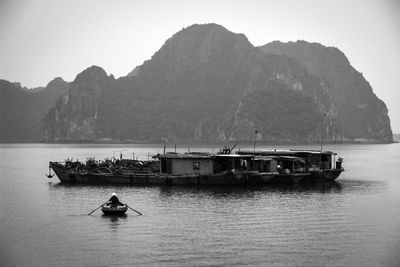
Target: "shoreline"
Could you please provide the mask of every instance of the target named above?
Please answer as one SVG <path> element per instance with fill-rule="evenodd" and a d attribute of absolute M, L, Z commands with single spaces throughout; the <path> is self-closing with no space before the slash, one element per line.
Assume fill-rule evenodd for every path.
<path fill-rule="evenodd" d="M 131 145 L 134 144 L 138 144 L 142 145 L 149 144 L 158 144 L 165 145 L 168 147 L 176 145 L 185 145 L 189 144 L 196 145 L 206 145 L 215 144 L 223 146 L 224 145 L 231 145 L 235 144 L 240 145 L 254 145 L 254 140 L 242 141 L 228 140 L 220 141 L 198 142 L 171 142 L 167 144 L 163 143 L 158 140 L 148 141 L 135 140 L 129 141 L 111 141 L 89 140 L 67 140 L 54 142 L 33 140 L 0 140 L 0 144 L 97 144 L 101 145 L 108 144 L 116 144 L 120 145 L 127 144 Z M 259 145 L 293 146 L 304 145 L 321 145 L 321 142 L 279 142 L 261 141 L 257 141 L 256 144 Z M 369 144 L 394 144 L 400 142 L 395 140 L 391 142 L 379 141 L 351 141 L 329 142 L 324 142 L 323 145 L 358 144 L 362 145 Z"/>

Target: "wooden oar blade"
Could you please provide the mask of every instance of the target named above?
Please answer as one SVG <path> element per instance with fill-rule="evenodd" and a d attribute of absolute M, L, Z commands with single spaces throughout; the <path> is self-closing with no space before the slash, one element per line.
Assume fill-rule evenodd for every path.
<path fill-rule="evenodd" d="M 106 203 L 104 203 L 102 204 L 98 207 L 89 213 L 88 215 L 90 215 L 104 205 Z"/>
<path fill-rule="evenodd" d="M 140 215 L 144 215 L 143 214 L 136 210 L 127 205 L 126 205 L 128 208 L 134 211 Z"/>

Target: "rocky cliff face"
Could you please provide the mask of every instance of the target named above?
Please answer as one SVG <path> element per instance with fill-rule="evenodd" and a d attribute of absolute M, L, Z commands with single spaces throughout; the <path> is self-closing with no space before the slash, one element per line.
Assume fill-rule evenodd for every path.
<path fill-rule="evenodd" d="M 29 89 L 23 88 L 17 83 L 11 83 L 4 80 L 0 80 L 0 141 L 16 142 L 27 141 L 39 141 L 43 139 L 43 134 L 41 120 L 43 117 L 54 104 L 54 103 L 58 97 L 68 91 L 69 87 L 69 84 L 60 78 L 56 78 L 44 88 Z"/>
<path fill-rule="evenodd" d="M 306 67 L 308 72 L 321 78 L 321 82 L 325 85 L 328 92 L 337 108 L 338 118 L 340 125 L 341 135 L 337 136 L 332 132 L 327 131 L 330 140 L 364 140 L 389 142 L 393 141 L 392 133 L 386 105 L 374 94 L 370 85 L 360 72 L 354 69 L 344 54 L 336 48 L 330 47 L 326 47 L 320 44 L 301 41 L 285 43 L 275 41 L 259 48 L 261 51 L 278 55 L 286 55 L 293 58 Z"/>
<path fill-rule="evenodd" d="M 45 131 L 45 140 L 91 140 L 96 139 L 96 123 L 98 118 L 99 102 L 102 95 L 103 91 L 113 87 L 114 78 L 107 76 L 106 72 L 101 67 L 93 66 L 80 73 L 70 85 L 70 90 L 65 94 L 59 98 L 43 119 Z"/>
<path fill-rule="evenodd" d="M 326 112 L 333 118 L 337 118 L 337 112 L 326 89 L 320 82 L 319 78 L 309 74 L 301 64 L 286 56 L 266 55 L 250 44 L 244 35 L 233 33 L 216 24 L 191 26 L 172 36 L 151 59 L 135 70 L 133 75 L 116 80 L 106 76 L 103 71 L 96 71 L 97 78 L 93 78 L 93 70 L 89 69 L 80 74 L 72 84 L 70 92 L 58 100 L 55 106 L 45 118 L 47 136 L 50 140 L 99 139 L 105 138 L 116 140 L 160 140 L 165 137 L 171 140 L 179 141 L 252 140 L 256 129 L 260 133 L 259 137 L 266 141 L 311 142 L 320 140 Z"/>
<path fill-rule="evenodd" d="M 346 103 L 346 96 L 340 103 L 341 86 L 334 84 L 336 80 L 331 80 L 311 69 L 297 58 L 283 53 L 265 53 L 251 44 L 244 35 L 233 33 L 216 24 L 190 26 L 175 34 L 147 61 L 125 77 L 115 80 L 98 67 L 89 68 L 77 76 L 68 93 L 58 99 L 55 105 L 43 120 L 48 140 L 80 140 L 107 139 L 125 141 L 158 141 L 166 137 L 171 141 L 253 140 L 257 129 L 258 139 L 274 142 L 318 142 L 323 138 L 330 141 L 360 138 L 364 138 L 362 131 L 350 131 L 348 119 L 341 109 L 348 106 L 357 109 L 357 104 Z M 387 131 L 388 124 L 374 125 L 371 121 L 369 132 L 379 140 L 387 140 L 384 134 L 376 134 L 378 128 L 382 131 Z M 374 114 L 378 119 L 385 117 Z M 363 94 L 362 90 L 353 94 Z"/>

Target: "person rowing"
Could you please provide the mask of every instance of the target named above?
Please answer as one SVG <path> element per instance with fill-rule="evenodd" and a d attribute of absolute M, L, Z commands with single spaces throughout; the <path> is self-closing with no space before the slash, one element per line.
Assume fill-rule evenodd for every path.
<path fill-rule="evenodd" d="M 108 202 L 107 203 L 107 204 L 118 205 L 124 205 L 124 204 L 120 202 L 118 198 L 116 193 L 112 193 L 112 195 Z"/>

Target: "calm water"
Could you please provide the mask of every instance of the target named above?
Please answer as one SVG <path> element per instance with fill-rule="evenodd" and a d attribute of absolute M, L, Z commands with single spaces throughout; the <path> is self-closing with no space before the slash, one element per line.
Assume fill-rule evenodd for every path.
<path fill-rule="evenodd" d="M 82 145 L 2 144 L 0 150 L 0 266 L 89 266 L 133 265 L 194 266 L 214 265 L 239 266 L 251 265 L 268 266 L 400 266 L 400 144 L 384 145 L 342 145 L 326 147 L 337 152 L 343 157 L 346 170 L 334 184 L 320 184 L 304 186 L 222 187 L 166 187 L 100 186 L 62 185 L 56 177 L 49 179 L 43 175 L 48 172 L 48 161 L 53 160 L 61 161 L 68 157 L 83 160 L 87 157 L 94 156 L 99 159 L 118 154 L 121 149 L 126 157 L 134 156 L 143 159 L 162 150 L 156 146 L 142 145 Z M 121 201 L 127 203 L 145 215 L 139 217 L 133 212 L 122 218 L 103 217 L 100 210 L 90 216 L 86 215 L 109 198 L 112 192 L 117 192 Z M 212 151 L 212 147 L 190 149 Z M 182 152 L 188 148 L 177 148 Z"/>

